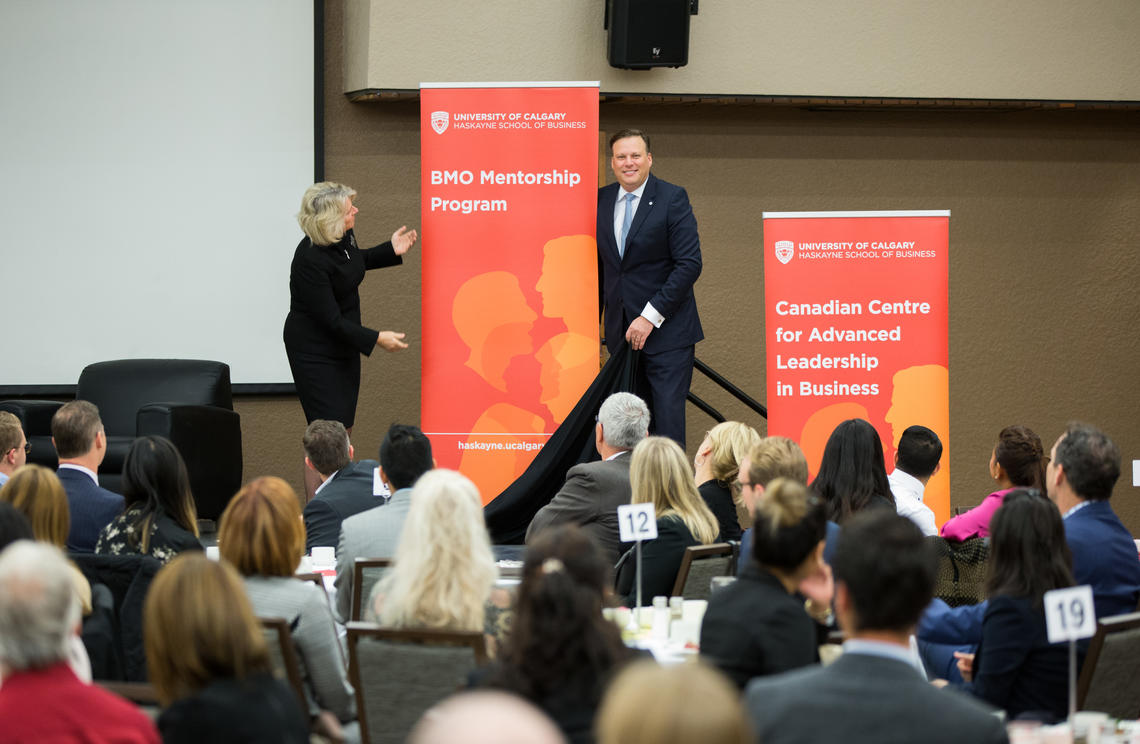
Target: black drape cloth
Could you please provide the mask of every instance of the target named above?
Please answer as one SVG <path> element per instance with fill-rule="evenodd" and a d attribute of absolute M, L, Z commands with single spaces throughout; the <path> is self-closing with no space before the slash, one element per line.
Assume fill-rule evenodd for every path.
<path fill-rule="evenodd" d="M 595 426 L 597 412 L 602 402 L 614 392 L 633 392 L 638 353 L 630 350 L 627 342 L 608 361 L 578 403 L 548 441 L 525 472 L 485 507 L 484 515 L 493 542 L 497 544 L 522 544 L 529 524 L 538 510 L 547 504 L 563 485 L 567 472 L 573 465 L 600 459 L 595 447 Z"/>

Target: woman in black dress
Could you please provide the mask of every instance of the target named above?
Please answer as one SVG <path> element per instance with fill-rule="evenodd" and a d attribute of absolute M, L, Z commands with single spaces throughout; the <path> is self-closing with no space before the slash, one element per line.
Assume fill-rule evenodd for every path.
<path fill-rule="evenodd" d="M 346 185 L 323 181 L 306 189 L 298 221 L 306 236 L 295 250 L 290 272 L 290 310 L 285 322 L 283 337 L 297 392 L 308 422 L 318 419 L 339 420 L 349 431 L 353 427 L 360 382 L 360 354 L 368 355 L 378 346 L 390 352 L 407 348 L 403 333 L 373 330 L 361 324 L 359 288 L 367 270 L 402 264 L 402 256 L 417 241 L 417 232 L 401 226 L 387 243 L 368 249 L 358 248 L 353 231 L 357 209 L 352 202 L 357 193 Z"/>

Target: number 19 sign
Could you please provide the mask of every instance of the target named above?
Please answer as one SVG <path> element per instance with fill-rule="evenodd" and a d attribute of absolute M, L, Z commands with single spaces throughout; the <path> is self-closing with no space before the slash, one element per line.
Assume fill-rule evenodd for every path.
<path fill-rule="evenodd" d="M 1096 622 L 1092 591 L 1089 585 L 1054 590 L 1046 592 L 1043 599 L 1046 613 L 1047 635 L 1049 643 L 1071 641 L 1094 636 L 1096 631 Z"/>

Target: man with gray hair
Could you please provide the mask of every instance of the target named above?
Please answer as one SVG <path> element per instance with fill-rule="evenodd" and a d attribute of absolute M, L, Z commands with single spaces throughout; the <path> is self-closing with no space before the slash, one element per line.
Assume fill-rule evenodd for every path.
<path fill-rule="evenodd" d="M 69 648 L 80 627 L 80 608 L 70 569 L 62 553 L 52 545 L 19 540 L 0 553 L 0 677 L 4 678 L 0 691 L 0 741 L 94 742 L 159 743 L 158 734 L 150 720 L 131 704 L 98 687 L 79 680 L 68 665 Z"/>
<path fill-rule="evenodd" d="M 613 565 L 622 553 L 616 507 L 631 502 L 630 468 L 630 452 L 648 433 L 650 415 L 646 402 L 631 393 L 621 392 L 610 395 L 600 407 L 595 432 L 595 446 L 602 460 L 576 465 L 569 470 L 564 485 L 549 503 L 538 511 L 527 530 L 526 542 L 530 544 L 542 530 L 552 526 L 571 523 L 579 525 L 597 543 Z"/>

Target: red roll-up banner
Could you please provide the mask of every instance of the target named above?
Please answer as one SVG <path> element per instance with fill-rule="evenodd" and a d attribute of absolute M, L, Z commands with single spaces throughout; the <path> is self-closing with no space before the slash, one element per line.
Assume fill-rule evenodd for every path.
<path fill-rule="evenodd" d="M 769 434 L 786 436 L 801 443 L 813 478 L 829 435 L 836 425 L 849 418 L 864 418 L 874 425 L 883 442 L 888 472 L 892 470 L 898 438 L 909 425 L 924 425 L 937 433 L 944 446 L 940 468 L 927 485 L 924 499 L 941 525 L 949 516 L 948 271 L 949 211 L 887 211 L 875 212 L 764 213 L 765 324 Z"/>
<path fill-rule="evenodd" d="M 598 82 L 581 83 L 425 84 L 421 86 L 422 302 L 422 357 L 421 426 L 431 440 L 438 466 L 460 470 L 476 483 L 486 504 L 520 475 L 592 382 L 599 369 L 599 325 L 595 219 L 598 176 Z"/>

